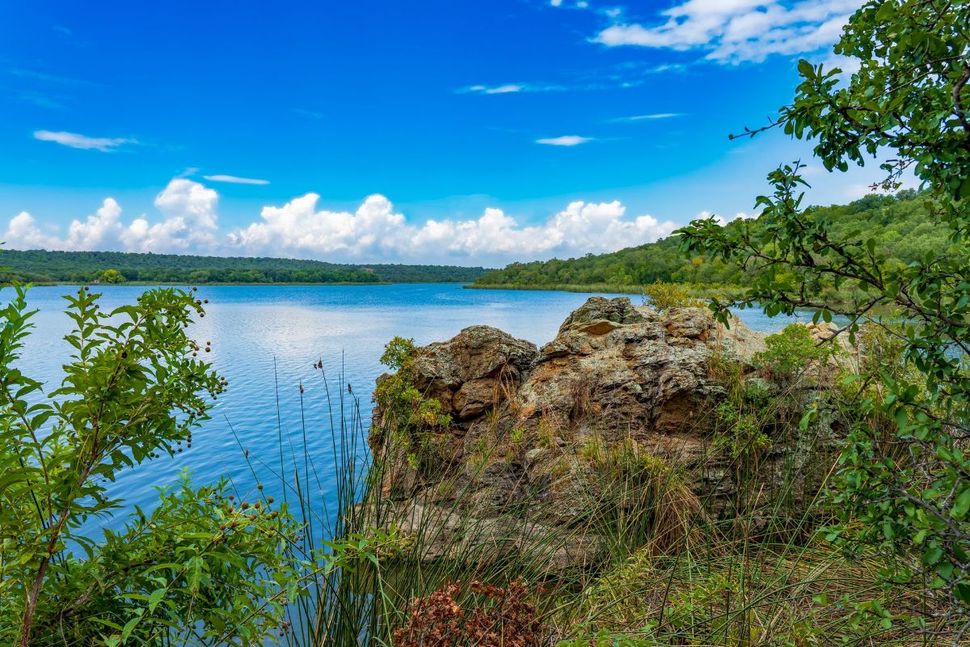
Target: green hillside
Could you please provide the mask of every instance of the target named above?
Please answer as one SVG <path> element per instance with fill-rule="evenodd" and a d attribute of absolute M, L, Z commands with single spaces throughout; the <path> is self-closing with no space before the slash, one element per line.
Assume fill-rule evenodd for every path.
<path fill-rule="evenodd" d="M 512 264 L 503 269 L 485 273 L 475 281 L 475 287 L 496 287 L 550 289 L 606 288 L 619 291 L 636 291 L 641 286 L 658 281 L 695 284 L 699 287 L 731 286 L 744 284 L 744 272 L 742 268 L 689 256 L 681 250 L 677 235 L 659 241 L 606 254 L 562 260 Z M 948 243 L 945 227 L 930 220 L 919 194 L 913 191 L 903 191 L 893 196 L 871 195 L 846 205 L 809 208 L 813 217 L 831 220 L 835 234 L 842 239 L 875 237 L 879 248 L 893 258 L 906 263 L 922 258 L 927 253 L 935 253 L 945 249 Z"/>
<path fill-rule="evenodd" d="M 271 258 L 224 257 L 118 252 L 69 252 L 34 250 L 27 251 L 0 250 L 0 279 L 39 282 L 85 282 L 103 280 L 108 282 L 211 283 L 375 283 L 398 282 L 471 282 L 485 272 L 484 268 L 451 266 L 386 264 L 366 265 L 335 264 L 311 260 Z"/>

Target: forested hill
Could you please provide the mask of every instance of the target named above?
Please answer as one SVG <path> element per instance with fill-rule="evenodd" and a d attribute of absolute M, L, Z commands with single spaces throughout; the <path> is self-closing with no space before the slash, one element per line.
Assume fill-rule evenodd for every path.
<path fill-rule="evenodd" d="M 2 250 L 0 254 L 0 279 L 39 282 L 126 282 L 130 281 L 170 283 L 360 283 L 411 282 L 471 282 L 487 270 L 479 267 L 386 264 L 364 265 L 335 264 L 318 261 L 274 258 L 221 257 L 143 253 L 32 251 Z"/>
<path fill-rule="evenodd" d="M 475 281 L 475 287 L 556 288 L 574 288 L 591 287 L 627 291 L 656 281 L 727 286 L 744 284 L 744 276 L 739 268 L 688 256 L 681 250 L 676 235 L 660 241 L 611 253 L 564 260 L 512 264 L 503 269 L 485 273 Z M 913 191 L 903 191 L 895 196 L 871 195 L 846 205 L 810 208 L 815 217 L 831 219 L 834 233 L 840 237 L 875 238 L 879 248 L 900 261 L 907 262 L 921 258 L 928 252 L 939 253 L 948 245 L 945 228 L 931 220 L 924 206 L 925 199 Z"/>

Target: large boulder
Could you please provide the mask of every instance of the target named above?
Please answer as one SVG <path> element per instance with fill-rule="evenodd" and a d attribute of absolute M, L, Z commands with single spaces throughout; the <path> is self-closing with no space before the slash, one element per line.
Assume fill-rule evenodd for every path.
<path fill-rule="evenodd" d="M 536 346 L 530 342 L 516 339 L 504 332 L 490 326 L 470 326 L 449 341 L 434 343 L 419 350 L 413 364 L 413 378 L 418 389 L 441 402 L 443 412 L 451 414 L 458 420 L 467 420 L 483 414 L 499 403 L 507 392 L 514 392 L 525 376 L 529 373 L 538 353 Z"/>
<path fill-rule="evenodd" d="M 433 508 L 446 519 L 438 525 L 453 529 L 468 519 L 490 520 L 476 536 L 491 544 L 513 523 L 556 530 L 565 542 L 553 561 L 572 563 L 587 561 L 598 543 L 586 536 L 587 523 L 610 488 L 604 465 L 613 465 L 619 456 L 633 456 L 637 466 L 666 465 L 686 483 L 687 492 L 671 501 L 692 500 L 712 518 L 732 514 L 740 478 L 731 455 L 714 442 L 715 411 L 729 387 L 720 367 L 730 364 L 734 381 L 748 379 L 759 389 L 770 391 L 771 385 L 758 385 L 751 360 L 764 346 L 764 337 L 734 319 L 728 329 L 717 323 L 708 309 L 677 308 L 661 313 L 647 307 L 634 307 L 628 298 L 609 299 L 593 297 L 566 318 L 555 339 L 540 348 L 488 326 L 468 327 L 451 340 L 417 349 L 412 366 L 412 381 L 425 396 L 437 399 L 452 421 L 446 428 L 426 431 L 436 437 L 428 445 L 450 448 L 432 478 L 414 479 L 392 503 L 399 525 L 410 528 L 416 509 L 424 520 Z M 783 446 L 764 451 L 765 462 L 756 468 L 770 491 L 783 465 L 810 463 L 806 448 Z M 799 475 L 796 486 L 803 490 L 812 489 L 811 480 Z M 428 541 L 430 553 L 438 557 L 449 551 Z M 408 473 L 408 466 L 396 465 L 388 474 Z M 382 415 L 378 401 L 374 420 Z"/>

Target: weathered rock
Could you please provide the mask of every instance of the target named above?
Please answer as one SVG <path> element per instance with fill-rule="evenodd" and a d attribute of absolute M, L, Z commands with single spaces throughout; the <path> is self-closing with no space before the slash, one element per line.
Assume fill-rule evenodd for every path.
<path fill-rule="evenodd" d="M 617 299 L 609 299 L 602 297 L 591 297 L 585 304 L 570 314 L 561 326 L 559 332 L 561 333 L 571 328 L 583 328 L 603 322 L 610 322 L 616 324 L 623 324 L 638 323 L 645 320 L 643 313 L 639 311 L 631 304 L 630 300 L 625 298 Z"/>
<path fill-rule="evenodd" d="M 448 429 L 434 431 L 440 438 L 431 445 L 448 447 L 448 467 L 429 481 L 408 477 L 408 499 L 395 501 L 395 517 L 404 518 L 409 507 L 423 520 L 436 509 L 443 525 L 453 530 L 461 519 L 481 525 L 480 542 L 496 544 L 496 536 L 511 537 L 510 525 L 559 529 L 565 534 L 580 533 L 567 550 L 557 553 L 557 560 L 574 563 L 590 559 L 598 541 L 581 530 L 607 493 L 606 477 L 590 454 L 630 451 L 687 473 L 691 493 L 710 515 L 723 516 L 737 509 L 738 476 L 733 461 L 712 438 L 716 409 L 727 390 L 711 359 L 736 363 L 742 374 L 752 373 L 751 357 L 764 348 L 764 336 L 749 330 L 736 318 L 727 330 L 704 308 L 682 308 L 660 313 L 646 307 L 634 307 L 627 298 L 607 299 L 594 296 L 567 318 L 555 339 L 541 348 L 485 325 L 467 328 L 450 340 L 418 349 L 413 364 L 413 381 L 422 392 L 439 400 L 454 422 Z M 787 447 L 781 440 L 767 452 L 757 472 L 769 493 L 784 464 L 806 469 L 812 453 L 800 445 Z M 799 492 L 785 494 L 792 500 L 814 485 L 811 479 L 799 473 L 793 486 Z M 775 386 L 752 374 L 743 383 L 770 394 Z M 408 472 L 404 466 L 388 473 Z"/>
<path fill-rule="evenodd" d="M 501 402 L 507 393 L 513 392 L 530 369 L 538 353 L 535 345 L 527 341 L 516 339 L 500 330 L 487 326 L 472 326 L 463 330 L 454 338 L 446 342 L 433 343 L 421 349 L 414 361 L 414 373 L 416 386 L 429 396 L 440 400 L 445 413 L 453 414 L 460 420 L 473 418 L 485 412 Z"/>

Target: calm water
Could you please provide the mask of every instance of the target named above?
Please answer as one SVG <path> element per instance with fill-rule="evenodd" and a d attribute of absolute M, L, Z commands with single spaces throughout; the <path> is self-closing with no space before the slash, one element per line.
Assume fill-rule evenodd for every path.
<path fill-rule="evenodd" d="M 174 483 L 182 470 L 188 468 L 195 483 L 209 483 L 227 475 L 241 494 L 251 494 L 258 478 L 268 493 L 279 495 L 283 487 L 278 479 L 281 433 L 286 463 L 291 470 L 295 453 L 302 471 L 304 434 L 314 476 L 311 480 L 321 503 L 332 502 L 334 494 L 333 437 L 323 381 L 311 365 L 322 357 L 334 397 L 341 381 L 354 387 L 365 420 L 369 420 L 371 389 L 382 368 L 378 361 L 385 343 L 396 335 L 413 338 L 419 345 L 449 338 L 466 326 L 485 323 L 539 344 L 552 340 L 562 320 L 591 295 L 578 293 L 487 290 L 469 290 L 453 284 L 408 284 L 379 286 L 228 286 L 200 287 L 200 296 L 209 299 L 207 314 L 191 330 L 195 340 L 212 342 L 211 362 L 229 380 L 229 388 L 212 411 L 212 419 L 195 433 L 193 448 L 171 459 L 164 457 L 123 472 L 112 487 L 112 494 L 150 510 L 157 499 L 156 487 Z M 72 323 L 63 312 L 63 296 L 71 287 L 34 287 L 29 294 L 30 306 L 39 310 L 21 365 L 25 373 L 55 388 L 61 376 L 61 365 L 72 349 L 63 339 Z M 110 308 L 133 301 L 145 287 L 103 286 L 102 308 Z M 756 311 L 739 313 L 752 329 L 773 331 L 786 323 L 779 319 L 769 320 Z M 299 385 L 304 386 L 304 424 L 301 420 Z M 246 464 L 241 447 L 247 449 L 257 474 Z M 117 528 L 121 517 L 100 522 Z"/>

